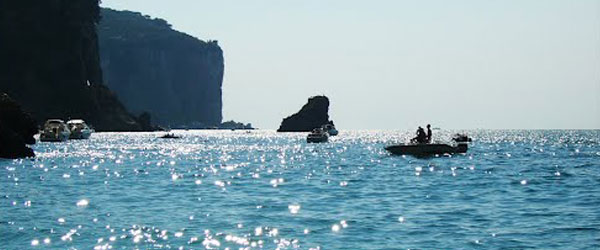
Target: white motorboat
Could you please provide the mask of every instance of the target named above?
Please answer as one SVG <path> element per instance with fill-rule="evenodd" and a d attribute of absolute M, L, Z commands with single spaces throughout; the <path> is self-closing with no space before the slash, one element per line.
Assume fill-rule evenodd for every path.
<path fill-rule="evenodd" d="M 312 130 L 312 132 L 308 135 L 307 140 L 308 143 L 323 143 L 328 141 L 329 134 L 324 130 L 321 128 L 316 128 Z"/>
<path fill-rule="evenodd" d="M 72 139 L 88 139 L 94 131 L 94 129 L 90 128 L 83 120 L 79 119 L 72 119 L 74 120 L 69 120 L 67 123 L 69 129 L 71 133 L 69 138 Z"/>
<path fill-rule="evenodd" d="M 64 141 L 68 140 L 71 133 L 69 129 L 63 120 L 57 119 L 50 119 L 45 122 L 43 130 L 40 135 L 40 141 L 44 141 L 57 142 Z"/>
<path fill-rule="evenodd" d="M 334 125 L 330 124 L 326 124 L 322 126 L 323 130 L 325 130 L 330 136 L 334 136 L 338 135 L 339 132 L 338 131 L 335 127 Z"/>

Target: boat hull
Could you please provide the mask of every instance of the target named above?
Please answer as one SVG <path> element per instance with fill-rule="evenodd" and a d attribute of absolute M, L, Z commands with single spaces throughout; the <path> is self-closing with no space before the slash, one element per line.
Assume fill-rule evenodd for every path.
<path fill-rule="evenodd" d="M 307 138 L 307 142 L 310 143 L 323 143 L 328 142 L 328 136 L 308 136 Z"/>
<path fill-rule="evenodd" d="M 40 141 L 45 142 L 61 142 L 66 141 L 69 139 L 70 133 L 55 133 L 57 134 L 51 133 L 42 133 L 40 136 Z"/>
<path fill-rule="evenodd" d="M 337 136 L 339 132 L 334 128 L 328 130 L 328 134 L 331 136 Z"/>
<path fill-rule="evenodd" d="M 70 135 L 69 139 L 89 139 L 92 133 L 92 132 L 88 130 L 84 130 L 82 131 L 72 131 L 71 135 Z"/>
<path fill-rule="evenodd" d="M 164 139 L 179 139 L 182 137 L 170 134 L 165 134 L 167 135 L 164 135 L 160 137 L 157 138 Z"/>
<path fill-rule="evenodd" d="M 453 146 L 445 144 L 402 144 L 398 145 L 394 145 L 384 148 L 389 152 L 395 155 L 404 155 L 427 156 L 436 155 L 449 154 L 466 153 L 468 148 L 467 144 L 458 144 L 457 146 Z"/>

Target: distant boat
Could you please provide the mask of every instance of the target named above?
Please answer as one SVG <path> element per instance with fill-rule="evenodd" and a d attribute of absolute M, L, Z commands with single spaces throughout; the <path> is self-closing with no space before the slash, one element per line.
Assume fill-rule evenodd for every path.
<path fill-rule="evenodd" d="M 385 147 L 386 150 L 393 154 L 398 155 L 428 156 L 435 155 L 466 153 L 468 148 L 468 145 L 464 143 L 460 143 L 455 146 L 453 146 L 446 144 L 426 144 L 401 144 Z"/>
<path fill-rule="evenodd" d="M 323 143 L 328 141 L 329 134 L 321 128 L 316 128 L 312 130 L 312 131 L 307 137 L 307 142 L 310 143 Z"/>
<path fill-rule="evenodd" d="M 59 142 L 68 140 L 71 133 L 69 129 L 63 120 L 57 119 L 50 119 L 45 122 L 43 130 L 40 135 L 40 141 Z"/>
<path fill-rule="evenodd" d="M 471 138 L 464 134 L 460 134 L 458 133 L 453 136 L 452 140 L 459 143 L 466 142 L 472 142 L 472 138 Z"/>
<path fill-rule="evenodd" d="M 174 135 L 176 134 L 170 134 L 168 133 L 158 138 L 165 139 L 178 139 L 182 137 L 178 136 Z"/>
<path fill-rule="evenodd" d="M 322 126 L 323 130 L 327 132 L 330 136 L 334 136 L 338 135 L 339 132 L 338 131 L 335 127 L 334 125 L 330 124 L 326 124 Z"/>
<path fill-rule="evenodd" d="M 88 139 L 94 131 L 94 129 L 90 128 L 83 120 L 79 119 L 73 119 L 75 120 L 70 120 L 66 123 L 71 133 L 69 138 L 72 139 Z"/>

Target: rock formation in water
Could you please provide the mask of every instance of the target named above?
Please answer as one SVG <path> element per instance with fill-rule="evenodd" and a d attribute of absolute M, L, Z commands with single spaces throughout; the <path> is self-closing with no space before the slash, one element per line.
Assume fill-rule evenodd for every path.
<path fill-rule="evenodd" d="M 112 92 L 103 85 L 102 71 L 100 65 L 96 28 L 100 18 L 99 0 L 58 0 L 48 1 L 26 0 L 0 1 L 0 92 L 6 92 L 36 119 L 39 125 L 49 118 L 82 118 L 99 130 L 128 131 L 143 130 L 134 117 L 130 115 Z"/>
<path fill-rule="evenodd" d="M 329 120 L 328 110 L 329 106 L 329 99 L 325 96 L 315 96 L 308 99 L 308 103 L 303 106 L 299 112 L 288 117 L 283 120 L 277 132 L 308 132 L 315 128 L 320 127 L 325 124 L 333 124 L 333 121 Z"/>
<path fill-rule="evenodd" d="M 156 123 L 163 126 L 178 127 L 218 127 L 222 120 L 222 93 L 221 89 L 224 70 L 223 52 L 216 41 L 202 41 L 183 33 L 173 30 L 165 20 L 151 18 L 135 12 L 102 9 L 102 19 L 99 26 L 100 54 L 105 82 L 119 97 L 128 110 L 136 114 L 144 112 L 150 113 Z"/>
<path fill-rule="evenodd" d="M 253 130 L 252 124 L 250 123 L 245 124 L 241 122 L 236 122 L 232 120 L 229 121 L 221 123 L 218 127 L 220 129 L 229 129 L 236 130 L 234 129 L 245 130 Z"/>
<path fill-rule="evenodd" d="M 31 116 L 23 111 L 20 106 L 5 93 L 0 93 L 0 158 L 14 158 L 33 157 L 34 153 L 32 149 L 27 147 L 26 144 L 35 144 L 35 140 L 33 136 L 39 131 L 36 123 Z"/>

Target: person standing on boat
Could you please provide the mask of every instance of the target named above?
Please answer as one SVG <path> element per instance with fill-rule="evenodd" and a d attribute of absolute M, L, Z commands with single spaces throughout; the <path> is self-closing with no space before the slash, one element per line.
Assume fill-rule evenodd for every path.
<path fill-rule="evenodd" d="M 427 124 L 427 130 L 426 141 L 427 143 L 431 143 L 432 139 L 432 132 L 430 124 Z"/>

